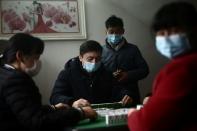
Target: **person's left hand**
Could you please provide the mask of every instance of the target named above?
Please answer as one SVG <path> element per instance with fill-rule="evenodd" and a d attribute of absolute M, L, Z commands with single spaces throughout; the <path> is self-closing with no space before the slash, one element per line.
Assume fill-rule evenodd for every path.
<path fill-rule="evenodd" d="M 128 78 L 128 73 L 124 71 L 121 70 L 118 75 L 118 81 L 121 82 L 126 81 Z"/>
<path fill-rule="evenodd" d="M 127 95 L 125 95 L 121 101 L 124 106 L 127 105 L 129 105 L 133 103 L 133 99 L 129 96 Z"/>
<path fill-rule="evenodd" d="M 79 108 L 79 107 L 90 106 L 90 104 L 88 100 L 82 98 L 80 99 L 79 99 L 73 102 L 72 107 Z"/>

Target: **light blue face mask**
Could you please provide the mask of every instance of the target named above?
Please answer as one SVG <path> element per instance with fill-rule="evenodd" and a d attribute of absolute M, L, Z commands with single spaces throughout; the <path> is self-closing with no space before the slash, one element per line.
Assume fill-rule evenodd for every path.
<path fill-rule="evenodd" d="M 170 59 L 171 59 L 186 52 L 191 48 L 188 40 L 186 34 L 174 34 L 176 35 L 172 35 L 165 37 L 167 36 L 157 36 L 156 39 L 156 47 L 159 52 L 166 57 Z"/>
<path fill-rule="evenodd" d="M 85 61 L 83 64 L 83 68 L 89 73 L 96 71 L 100 66 L 101 64 L 101 62 L 93 63 Z"/>
<path fill-rule="evenodd" d="M 108 34 L 107 37 L 107 42 L 113 45 L 117 45 L 118 44 L 122 41 L 122 35 L 112 34 Z"/>

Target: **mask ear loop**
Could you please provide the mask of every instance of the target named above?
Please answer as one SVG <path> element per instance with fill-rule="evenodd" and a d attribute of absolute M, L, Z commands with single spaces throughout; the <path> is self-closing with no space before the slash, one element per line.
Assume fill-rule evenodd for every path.
<path fill-rule="evenodd" d="M 0 54 L 0 66 L 3 65 L 3 54 Z"/>
<path fill-rule="evenodd" d="M 3 57 L 3 54 L 0 54 L 0 59 L 4 58 Z"/>

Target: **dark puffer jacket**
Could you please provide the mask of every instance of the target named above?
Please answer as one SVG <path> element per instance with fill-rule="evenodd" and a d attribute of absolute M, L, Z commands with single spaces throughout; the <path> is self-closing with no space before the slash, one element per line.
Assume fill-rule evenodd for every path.
<path fill-rule="evenodd" d="M 149 73 L 149 69 L 147 64 L 145 60 L 142 56 L 140 52 L 140 51 L 136 45 L 128 43 L 126 40 L 127 39 L 124 39 L 124 43 L 120 49 L 118 50 L 113 49 L 107 41 L 106 40 L 106 44 L 103 47 L 102 61 L 104 64 L 106 69 L 111 72 L 115 72 L 118 69 L 128 72 L 128 80 L 117 84 L 115 87 L 114 96 L 118 99 L 116 100 L 120 100 L 125 96 L 123 95 L 128 95 L 133 98 L 134 102 L 133 104 L 135 105 L 140 103 L 140 95 L 138 85 L 138 81 L 146 77 Z"/>
<path fill-rule="evenodd" d="M 65 110 L 55 110 L 49 105 L 42 105 L 41 100 L 41 96 L 37 87 L 31 77 L 24 73 L 11 68 L 1 67 L 0 70 L 0 131 L 11 131 L 15 130 L 24 131 L 33 131 L 46 130 L 48 131 L 61 130 L 65 127 L 75 124 L 79 121 L 81 116 L 80 112 L 76 109 L 72 108 Z"/>
<path fill-rule="evenodd" d="M 112 75 L 103 68 L 102 64 L 99 69 L 91 75 L 88 74 L 83 68 L 81 62 L 80 62 L 78 57 L 77 57 L 70 60 L 65 64 L 65 68 L 61 71 L 55 83 L 54 88 L 52 92 L 51 99 L 50 99 L 52 104 L 55 104 L 60 102 L 70 104 L 70 105 L 75 101 L 81 98 L 88 100 L 91 104 L 100 103 L 112 102 L 113 100 L 111 97 L 113 85 L 113 79 Z"/>

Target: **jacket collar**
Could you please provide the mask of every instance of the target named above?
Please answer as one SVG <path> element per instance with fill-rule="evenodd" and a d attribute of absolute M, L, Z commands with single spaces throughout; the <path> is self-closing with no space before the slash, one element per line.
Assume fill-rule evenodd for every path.
<path fill-rule="evenodd" d="M 118 45 L 114 47 L 109 43 L 108 44 L 107 39 L 105 40 L 106 44 L 106 47 L 115 51 L 117 51 L 121 49 L 124 45 L 128 44 L 127 40 L 123 37 L 123 38 L 122 42 Z"/>

